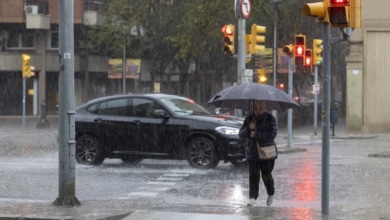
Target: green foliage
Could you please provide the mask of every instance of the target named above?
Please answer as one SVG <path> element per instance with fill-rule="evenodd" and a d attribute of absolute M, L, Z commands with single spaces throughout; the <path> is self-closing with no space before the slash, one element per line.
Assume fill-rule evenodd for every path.
<path fill-rule="evenodd" d="M 215 1 L 203 0 L 110 0 L 107 5 L 105 25 L 88 29 L 88 47 L 92 53 L 102 54 L 112 57 L 122 57 L 122 48 L 125 44 L 128 57 L 138 58 L 151 60 L 151 67 L 152 81 L 156 75 L 161 78 L 168 66 L 177 67 L 181 70 L 181 84 L 185 87 L 188 74 L 188 69 L 190 62 L 196 62 L 197 66 L 196 72 L 211 71 L 217 75 L 216 79 L 222 81 L 222 74 L 233 81 L 237 78 L 236 60 L 223 54 L 222 49 L 222 36 L 221 29 L 223 25 L 231 23 L 237 25 L 234 8 L 234 0 Z M 312 38 L 322 38 L 321 25 L 315 23 L 315 19 L 301 15 L 301 7 L 308 2 L 315 2 L 319 0 L 280 0 L 278 4 L 273 4 L 274 0 L 268 0 L 256 1 L 252 0 L 252 8 L 250 17 L 246 21 L 246 33 L 250 33 L 250 28 L 253 23 L 267 27 L 265 47 L 272 48 L 274 43 L 275 15 L 277 23 L 277 47 L 282 47 L 287 44 L 294 43 L 294 35 L 302 33 L 308 37 L 307 45 L 311 47 Z"/>

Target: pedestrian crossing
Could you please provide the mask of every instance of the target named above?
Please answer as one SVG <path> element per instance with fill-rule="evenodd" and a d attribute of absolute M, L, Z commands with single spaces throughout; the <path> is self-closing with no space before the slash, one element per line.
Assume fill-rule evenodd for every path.
<path fill-rule="evenodd" d="M 194 174 L 194 172 L 192 171 L 171 171 L 170 173 L 166 173 L 148 182 L 144 185 L 139 187 L 132 192 L 127 193 L 127 197 L 121 198 L 122 199 L 138 197 L 155 197 L 159 195 L 161 193 L 167 191 L 177 184 L 178 183 L 187 180 L 190 176 Z M 206 175 L 208 171 L 196 171 L 196 174 L 201 175 Z"/>

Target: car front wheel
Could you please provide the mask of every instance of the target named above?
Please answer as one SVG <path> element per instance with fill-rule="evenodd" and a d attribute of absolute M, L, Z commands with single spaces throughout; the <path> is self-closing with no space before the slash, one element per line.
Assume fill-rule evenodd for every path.
<path fill-rule="evenodd" d="M 101 148 L 98 139 L 90 135 L 84 135 L 77 139 L 76 148 L 76 159 L 78 163 L 88 165 L 97 165 L 101 164 L 104 160 L 105 159 Z"/>
<path fill-rule="evenodd" d="M 192 140 L 186 150 L 186 158 L 190 165 L 195 168 L 204 169 L 209 169 L 214 168 L 218 165 L 219 161 L 219 158 L 217 154 L 216 148 L 213 142 L 206 138 L 202 137 L 197 137 Z"/>

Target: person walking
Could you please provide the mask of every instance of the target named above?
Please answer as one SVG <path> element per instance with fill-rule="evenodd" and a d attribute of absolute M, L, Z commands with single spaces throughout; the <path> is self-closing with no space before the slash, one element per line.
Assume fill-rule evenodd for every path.
<path fill-rule="evenodd" d="M 276 145 L 274 140 L 277 134 L 277 125 L 275 117 L 266 111 L 266 106 L 264 102 L 260 101 L 254 101 L 253 114 L 248 115 L 245 119 L 239 133 L 240 138 L 247 138 L 246 159 L 248 161 L 249 173 L 249 199 L 248 206 L 252 206 L 256 204 L 256 201 L 259 195 L 260 173 L 268 195 L 266 202 L 266 206 L 271 206 L 273 202 L 273 198 L 275 191 L 272 173 L 277 155 L 275 158 L 264 160 L 260 160 L 257 148 L 257 144 L 261 147 L 272 145 Z"/>

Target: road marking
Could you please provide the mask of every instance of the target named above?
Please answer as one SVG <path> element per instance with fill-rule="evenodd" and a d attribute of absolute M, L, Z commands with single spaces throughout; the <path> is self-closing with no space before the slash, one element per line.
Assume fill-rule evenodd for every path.
<path fill-rule="evenodd" d="M 48 202 L 49 201 L 43 200 L 36 200 L 20 199 L 4 198 L 0 198 L 0 202 L 13 202 L 28 203 L 44 202 Z"/>
<path fill-rule="evenodd" d="M 164 174 L 156 179 L 156 181 L 149 182 L 146 184 L 151 185 L 168 186 L 172 186 L 176 184 L 176 182 L 181 181 L 183 181 L 183 178 L 187 178 L 191 175 L 187 173 L 182 173 L 176 172 L 174 173 L 170 173 Z M 169 189 L 169 187 L 153 187 L 153 188 L 145 186 L 142 186 L 137 189 L 142 191 L 138 192 L 132 192 L 127 194 L 128 197 L 135 196 L 155 197 L 156 196 L 161 192 L 165 191 Z M 122 197 L 124 198 L 119 198 L 122 199 L 126 199 L 126 197 Z"/>
<path fill-rule="evenodd" d="M 169 177 L 189 177 L 189 174 L 177 173 L 172 173 L 170 174 L 165 174 L 162 176 Z"/>
<path fill-rule="evenodd" d="M 156 192 L 131 192 L 133 193 L 128 193 L 128 196 L 141 196 L 154 197 L 158 195 L 158 193 Z"/>
<path fill-rule="evenodd" d="M 141 190 L 156 191 L 165 191 L 169 189 L 168 187 L 157 187 L 159 188 L 153 187 L 155 188 L 146 187 L 142 186 L 142 187 L 137 188 Z"/>
<path fill-rule="evenodd" d="M 149 182 L 146 184 L 153 185 L 170 185 L 171 186 L 177 184 L 174 182 Z"/>
<path fill-rule="evenodd" d="M 159 181 L 181 181 L 184 179 L 182 178 L 170 178 L 164 177 L 160 177 L 156 179 Z"/>

